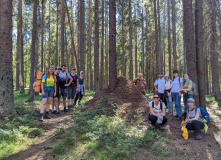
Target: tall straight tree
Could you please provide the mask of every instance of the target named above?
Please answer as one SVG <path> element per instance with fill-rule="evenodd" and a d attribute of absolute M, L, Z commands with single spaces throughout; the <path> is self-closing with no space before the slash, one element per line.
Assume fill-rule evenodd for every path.
<path fill-rule="evenodd" d="M 87 33 L 89 33 L 88 38 L 88 48 L 89 54 L 88 52 L 89 56 L 89 64 L 90 68 L 89 66 L 89 71 L 88 71 L 90 75 L 90 83 L 89 87 L 91 91 L 93 88 L 93 77 L 92 66 L 92 62 L 91 47 L 91 0 L 89 0 L 89 5 L 88 3 L 89 7 L 89 29 L 88 27 L 89 32 Z"/>
<path fill-rule="evenodd" d="M 58 38 L 59 38 L 58 33 L 59 19 L 59 4 L 58 0 L 56 0 L 57 12 L 57 18 L 56 33 L 56 50 L 55 61 L 55 65 L 58 66 L 59 65 L 58 60 L 58 53 L 59 51 L 58 46 L 59 48 L 58 41 L 59 41 Z"/>
<path fill-rule="evenodd" d="M 48 42 L 48 66 L 50 66 L 51 62 L 50 64 L 51 53 L 50 55 L 51 49 L 51 29 L 50 28 L 51 18 L 50 14 L 51 16 L 51 0 L 49 2 L 49 13 L 48 28 L 48 33 L 49 31 L 48 35 L 49 33 Z"/>
<path fill-rule="evenodd" d="M 23 18 L 22 20 L 23 12 L 23 0 L 19 0 L 18 3 L 18 15 L 17 32 L 17 55 L 19 55 L 19 84 L 20 92 L 23 93 L 25 92 L 24 87 L 24 64 L 23 47 Z M 16 73 L 17 75 L 17 72 Z"/>
<path fill-rule="evenodd" d="M 173 55 L 174 65 L 174 69 L 177 69 L 177 60 L 176 45 L 176 16 L 175 7 L 176 3 L 175 0 L 172 0 L 172 26 L 173 40 Z"/>
<path fill-rule="evenodd" d="M 170 77 L 172 75 L 171 66 L 171 36 L 170 21 L 170 0 L 167 0 L 167 4 L 168 10 L 167 11 L 168 25 L 168 48 L 169 62 L 169 71 Z"/>
<path fill-rule="evenodd" d="M 94 91 L 98 92 L 99 90 L 99 6 L 98 8 L 99 4 L 99 1 L 97 0 L 95 0 L 95 15 L 94 19 L 95 25 L 95 36 L 94 51 Z"/>
<path fill-rule="evenodd" d="M 210 17 L 211 21 L 210 25 L 211 29 L 211 33 L 210 48 L 211 67 L 212 71 L 212 87 L 215 94 L 215 99 L 220 99 L 221 94 L 220 93 L 219 76 L 219 61 L 218 63 L 219 57 L 217 49 L 217 39 L 216 22 L 216 0 L 210 0 L 210 9 L 211 13 Z"/>
<path fill-rule="evenodd" d="M 203 52 L 203 10 L 202 6 L 203 4 L 203 0 L 197 0 L 195 3 L 195 29 L 196 47 L 196 54 L 197 72 L 198 82 L 199 100 L 199 106 L 206 108 L 205 95 L 205 59 L 205 55 Z"/>
<path fill-rule="evenodd" d="M 126 60 L 125 55 L 125 40 L 124 27 L 125 23 L 124 22 L 125 19 L 124 14 L 124 0 L 122 0 L 122 11 L 121 9 L 122 15 L 121 14 L 122 22 L 122 57 L 121 62 L 122 60 L 121 65 L 122 75 L 126 77 L 126 62 L 125 58 Z"/>
<path fill-rule="evenodd" d="M 159 44 L 158 29 L 157 20 L 157 16 L 156 1 L 158 0 L 154 0 L 154 13 L 155 27 L 155 47 L 156 59 L 156 63 L 155 68 L 156 72 L 159 72 L 160 71 L 158 66 L 159 62 L 158 63 L 159 58 L 158 60 L 159 52 Z"/>
<path fill-rule="evenodd" d="M 137 55 L 137 27 L 136 22 L 135 24 L 135 76 L 139 75 L 138 74 L 137 65 L 138 67 L 137 62 L 137 58 L 138 60 Z M 134 10 L 135 14 L 135 22 L 137 21 L 136 14 L 137 10 L 136 12 L 136 6 L 135 8 L 135 12 Z"/>
<path fill-rule="evenodd" d="M 42 13 L 41 28 L 41 72 L 44 72 L 44 25 L 45 21 L 44 23 L 45 19 L 45 7 L 44 0 L 42 0 Z"/>
<path fill-rule="evenodd" d="M 194 36 L 193 16 L 192 9 L 192 0 L 183 0 L 184 20 L 183 22 L 185 30 L 184 34 L 185 34 L 186 53 L 187 63 L 187 70 L 190 77 L 193 82 L 193 83 L 197 84 L 194 86 L 198 86 L 197 72 L 196 57 L 196 52 Z M 198 107 L 199 103 L 199 98 L 198 94 L 195 95 L 196 104 Z M 197 88 L 195 88 L 195 92 L 198 93 Z"/>
<path fill-rule="evenodd" d="M 65 62 L 64 61 L 64 31 L 65 19 L 64 4 L 64 0 L 61 0 L 61 64 L 62 66 Z"/>
<path fill-rule="evenodd" d="M 159 44 L 158 51 L 159 49 L 158 54 L 159 54 L 158 59 L 159 71 L 163 72 L 163 56 L 161 46 L 161 29 L 160 14 L 160 3 L 159 5 L 160 1 L 161 0 L 157 0 L 157 6 L 158 20 L 158 29 L 159 39 L 158 37 Z"/>
<path fill-rule="evenodd" d="M 102 37 L 101 44 L 101 59 L 100 74 L 100 90 L 104 89 L 103 88 L 104 80 L 104 0 L 102 0 L 102 12 L 101 10 L 102 16 L 102 29 L 101 33 L 102 35 L 101 39 Z"/>
<path fill-rule="evenodd" d="M 1 0 L 0 3 L 0 31 L 0 41 L 1 45 L 0 50 L 0 57 L 1 55 L 0 62 L 1 66 L 2 65 L 0 70 L 1 72 L 0 85 L 0 107 L 0 116 L 1 118 L 15 113 L 14 106 L 13 84 L 12 55 L 12 14 L 13 16 L 12 9 L 13 9 L 12 4 L 12 0 Z"/>
<path fill-rule="evenodd" d="M 115 90 L 117 82 L 117 79 L 116 56 L 117 58 L 116 53 L 116 0 L 109 0 L 109 81 L 110 91 L 113 92 Z"/>
<path fill-rule="evenodd" d="M 132 80 L 133 78 L 133 61 L 132 46 L 133 46 L 132 41 L 132 13 L 131 0 L 129 0 L 129 21 L 130 19 L 129 24 L 129 36 L 130 50 L 130 59 L 129 74 L 129 79 Z"/>
<path fill-rule="evenodd" d="M 146 80 L 147 84 L 146 87 L 149 87 L 149 82 L 148 84 L 149 80 L 148 82 L 149 76 L 149 70 L 150 72 L 149 67 L 149 49 L 148 38 L 149 40 L 148 32 L 149 34 L 148 27 L 148 7 L 146 4 L 145 8 L 146 14 Z M 150 89 L 148 88 L 147 88 L 148 90 Z"/>
<path fill-rule="evenodd" d="M 38 20 L 37 14 L 38 16 L 38 10 L 39 0 L 37 0 L 33 2 L 33 23 L 32 36 L 31 53 L 31 61 L 30 78 L 30 86 L 29 84 L 30 92 L 30 96 L 29 101 L 34 101 L 35 93 L 35 92 L 32 86 L 34 82 L 35 75 L 34 68 L 35 68 L 37 59 L 35 59 L 36 57 L 36 45 L 38 34 L 37 36 L 38 32 L 38 28 L 37 24 Z"/>
<path fill-rule="evenodd" d="M 80 28 L 80 32 L 79 39 L 80 37 L 79 45 L 80 49 L 79 47 L 80 61 L 80 70 L 85 72 L 85 4 L 84 0 L 81 0 L 80 3 L 80 26 L 79 30 Z"/>

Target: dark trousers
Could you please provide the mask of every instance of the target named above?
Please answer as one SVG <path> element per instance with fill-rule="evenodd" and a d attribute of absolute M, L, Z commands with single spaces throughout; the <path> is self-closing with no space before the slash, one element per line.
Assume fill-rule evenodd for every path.
<path fill-rule="evenodd" d="M 192 122 L 187 124 L 186 126 L 187 130 L 194 130 L 194 132 L 199 133 L 201 133 L 201 129 L 205 128 L 204 127 L 204 123 L 196 120 L 192 121 Z"/>
<path fill-rule="evenodd" d="M 158 119 L 158 118 L 152 115 L 149 115 L 149 120 L 150 120 L 152 125 L 156 125 L 155 124 Z M 167 118 L 165 117 L 163 117 L 163 122 L 159 125 L 163 125 L 167 122 Z"/>
<path fill-rule="evenodd" d="M 159 93 L 159 96 L 162 101 L 162 103 L 163 101 L 165 105 L 167 105 L 167 101 L 166 100 L 163 96 L 164 94 L 163 93 Z"/>
<path fill-rule="evenodd" d="M 75 100 L 74 100 L 74 105 L 76 105 L 77 100 L 78 100 L 78 104 L 80 104 L 80 101 L 82 100 L 83 97 L 83 95 L 79 92 L 76 94 Z M 79 100 L 78 100 L 79 99 Z"/>

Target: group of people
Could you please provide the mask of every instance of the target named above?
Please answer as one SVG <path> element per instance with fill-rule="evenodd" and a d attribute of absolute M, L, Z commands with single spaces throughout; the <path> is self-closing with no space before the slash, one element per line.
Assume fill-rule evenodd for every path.
<path fill-rule="evenodd" d="M 79 106 L 85 92 L 85 85 L 84 72 L 80 70 L 80 75 L 79 77 L 76 73 L 76 69 L 74 68 L 71 69 L 71 73 L 66 72 L 66 65 L 62 65 L 61 68 L 59 67 L 54 68 L 53 66 L 50 66 L 47 73 L 43 75 L 41 86 L 42 94 L 42 102 L 40 112 L 40 121 L 43 121 L 43 116 L 45 108 L 46 108 L 45 117 L 47 119 L 52 119 L 49 115 L 49 111 L 51 102 L 52 102 L 52 108 L 51 113 L 55 114 L 60 115 L 59 106 L 60 102 L 60 98 L 62 95 L 63 101 L 63 105 L 65 114 L 70 109 L 77 104 L 77 100 Z M 66 108 L 66 98 L 68 106 Z"/>
<path fill-rule="evenodd" d="M 180 121 L 182 120 L 181 94 L 183 94 L 183 100 L 185 108 L 185 114 L 186 120 L 181 124 L 189 130 L 193 130 L 196 134 L 196 139 L 202 139 L 202 134 L 201 129 L 203 129 L 204 125 L 203 121 L 201 117 L 201 113 L 200 109 L 195 106 L 195 103 L 193 91 L 193 83 L 190 79 L 188 73 L 184 74 L 184 80 L 180 77 L 178 71 L 174 69 L 173 74 L 173 80 L 171 80 L 168 74 L 163 75 L 162 71 L 158 73 L 158 77 L 154 83 L 154 87 L 156 92 L 153 97 L 155 99 L 149 103 L 150 112 L 149 115 L 149 119 L 151 122 L 151 128 L 156 128 L 157 125 L 162 130 L 164 130 L 166 124 L 168 119 L 167 120 L 166 114 L 167 112 L 172 116 L 176 117 L 177 120 Z M 146 83 L 140 72 L 137 78 L 132 81 L 140 92 L 145 95 L 145 87 Z M 173 109 L 173 102 L 174 100 L 176 113 L 174 116 Z"/>

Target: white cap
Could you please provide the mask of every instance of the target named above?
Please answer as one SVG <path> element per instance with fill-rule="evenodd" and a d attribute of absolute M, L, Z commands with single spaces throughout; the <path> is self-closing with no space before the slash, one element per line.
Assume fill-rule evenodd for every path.
<path fill-rule="evenodd" d="M 85 73 L 82 71 L 80 71 L 80 74 Z"/>
<path fill-rule="evenodd" d="M 165 74 L 164 77 L 169 77 L 169 75 L 167 74 Z"/>

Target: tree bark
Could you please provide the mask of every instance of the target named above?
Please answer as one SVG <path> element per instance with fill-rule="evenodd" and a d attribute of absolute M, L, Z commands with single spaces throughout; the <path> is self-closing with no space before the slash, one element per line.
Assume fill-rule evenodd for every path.
<path fill-rule="evenodd" d="M 45 15 L 45 9 L 44 0 L 42 0 L 42 14 L 41 29 L 41 72 L 44 72 L 44 23 L 45 17 L 44 19 Z"/>
<path fill-rule="evenodd" d="M 210 17 L 211 21 L 211 34 L 210 48 L 210 52 L 212 75 L 212 86 L 215 96 L 215 100 L 220 99 L 220 93 L 219 76 L 219 61 L 218 63 L 219 56 L 217 50 L 217 39 L 216 22 L 216 0 L 211 0 L 210 3 L 210 9 L 211 13 Z"/>
<path fill-rule="evenodd" d="M 129 23 L 129 36 L 130 50 L 130 59 L 129 74 L 129 79 L 132 80 L 133 80 L 133 62 L 132 47 L 133 47 L 132 40 L 132 13 L 131 0 L 129 0 L 129 20 L 130 18 Z"/>
<path fill-rule="evenodd" d="M 99 91 L 99 1 L 97 0 L 95 0 L 95 15 L 94 19 L 95 25 L 95 36 L 94 51 L 94 91 L 97 92 Z"/>
<path fill-rule="evenodd" d="M 124 27 L 125 23 L 124 22 L 125 17 L 124 16 L 124 0 L 122 0 L 122 16 L 121 14 L 122 22 L 122 55 L 121 62 L 122 60 L 121 64 L 122 76 L 125 76 L 126 78 L 126 65 L 125 50 L 125 40 Z"/>
<path fill-rule="evenodd" d="M 193 16 L 192 9 L 192 0 L 183 0 L 184 19 L 184 22 L 185 34 L 186 54 L 187 62 L 187 71 L 191 80 L 192 80 L 195 85 L 192 86 L 195 86 L 194 91 L 196 93 L 195 97 L 196 105 L 197 107 L 199 104 L 199 99 L 197 86 L 198 86 L 197 72 L 196 57 L 196 52 L 194 36 Z"/>
<path fill-rule="evenodd" d="M 58 45 L 58 37 L 59 39 L 58 33 L 59 19 L 59 15 L 58 17 L 59 13 L 59 4 L 58 0 L 56 0 L 57 12 L 57 19 L 56 32 L 56 50 L 55 61 L 55 65 L 58 66 L 59 65 L 58 60 L 58 54 L 59 50 Z"/>
<path fill-rule="evenodd" d="M 52 65 L 51 64 L 50 61 L 51 55 L 50 51 L 51 53 L 51 28 L 50 30 L 51 25 L 50 24 L 51 18 L 50 14 L 51 16 L 51 0 L 49 2 L 49 17 L 48 28 L 49 32 L 48 30 L 49 34 L 48 32 L 49 36 L 48 41 L 48 66 Z"/>
<path fill-rule="evenodd" d="M 161 44 L 161 29 L 160 14 L 160 4 L 159 6 L 160 0 L 157 0 L 157 5 L 158 19 L 158 32 L 159 36 L 158 40 L 159 42 L 158 51 L 159 57 L 158 55 L 158 60 L 159 64 L 158 62 L 159 68 L 158 70 L 162 72 L 163 72 L 163 58 Z"/>
<path fill-rule="evenodd" d="M 104 0 L 102 0 L 102 12 L 101 10 L 102 16 L 102 32 L 101 30 L 102 34 L 101 32 L 102 35 L 101 40 L 102 38 L 101 45 L 101 58 L 100 73 L 100 90 L 103 90 L 104 78 Z"/>
<path fill-rule="evenodd" d="M 172 26 L 173 40 L 173 53 L 174 65 L 174 69 L 178 69 L 177 66 L 177 60 L 176 45 L 176 17 L 175 4 L 176 6 L 175 2 L 176 4 L 175 0 L 172 0 Z"/>
<path fill-rule="evenodd" d="M 92 61 L 91 46 L 91 0 L 89 0 L 89 30 L 88 28 L 89 32 L 88 40 L 89 50 L 88 48 L 89 54 L 89 64 L 90 68 L 89 66 L 89 72 L 88 70 L 89 73 L 87 74 L 90 74 L 90 85 L 89 86 L 90 90 L 93 90 L 93 78 L 92 65 Z"/>
<path fill-rule="evenodd" d="M 171 61 L 171 34 L 170 19 L 170 0 L 167 0 L 167 5 L 168 9 L 167 13 L 168 23 L 168 48 L 169 62 L 169 72 L 170 78 L 172 76 Z"/>
<path fill-rule="evenodd" d="M 1 75 L 0 82 L 0 110 L 0 118 L 15 114 L 14 105 L 13 83 L 13 79 L 12 60 L 12 32 L 12 14 L 13 16 L 12 9 L 13 11 L 12 1 L 6 0 L 1 0 L 0 5 L 0 25 L 0 45 L 1 43 L 0 52 L 0 57 L 1 55 L 0 62 L 1 66 L 2 64 L 0 71 Z"/>
<path fill-rule="evenodd" d="M 155 39 L 156 43 L 155 41 L 156 45 L 155 46 L 156 60 L 155 71 L 156 69 L 155 73 L 157 76 L 157 72 L 159 72 L 160 71 L 158 66 L 159 62 L 158 63 L 159 58 L 158 60 L 159 52 L 159 43 L 158 39 L 159 41 L 158 32 L 157 17 L 156 2 L 158 0 L 154 0 L 154 13 L 155 27 Z"/>
<path fill-rule="evenodd" d="M 138 76 L 138 71 L 137 66 L 138 68 L 137 59 L 137 26 L 135 23 L 135 76 Z M 137 12 L 135 8 L 135 21 L 137 21 L 136 14 L 136 13 Z"/>
<path fill-rule="evenodd" d="M 64 4 L 64 0 L 61 0 L 61 65 L 65 64 L 64 57 L 64 31 L 65 19 Z"/>
<path fill-rule="evenodd" d="M 80 48 L 79 47 L 80 63 L 80 71 L 84 71 L 85 73 L 85 32 L 84 34 L 85 30 L 85 7 L 84 0 L 81 0 L 80 5 L 80 26 L 79 30 L 80 28 L 80 33 L 79 37 L 80 39 L 79 46 Z"/>
<path fill-rule="evenodd" d="M 195 28 L 196 46 L 196 54 L 197 72 L 198 83 L 199 99 L 199 106 L 206 108 L 205 93 L 205 59 L 205 55 L 203 52 L 203 7 L 202 9 L 203 0 L 197 0 L 195 3 Z"/>
<path fill-rule="evenodd" d="M 116 0 L 109 0 L 109 81 L 110 91 L 113 92 L 115 90 L 117 82 L 117 76 L 116 59 Z"/>

